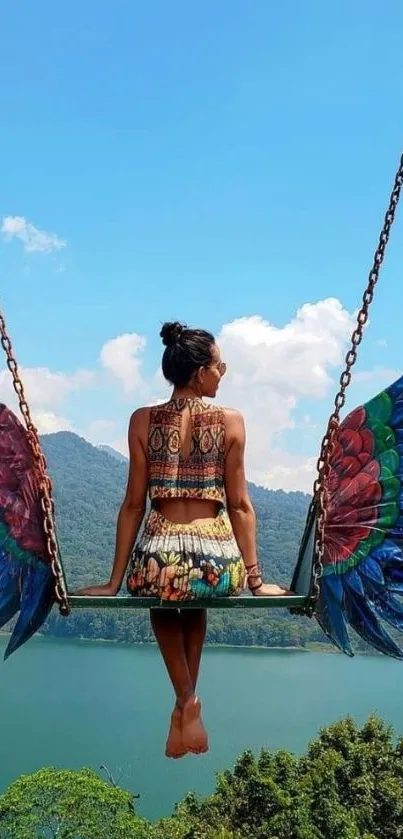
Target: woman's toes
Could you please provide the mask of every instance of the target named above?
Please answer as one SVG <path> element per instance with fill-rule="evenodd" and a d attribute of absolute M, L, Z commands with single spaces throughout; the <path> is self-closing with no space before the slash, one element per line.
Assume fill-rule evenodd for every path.
<path fill-rule="evenodd" d="M 187 754 L 187 750 L 184 745 L 182 735 L 182 713 L 179 709 L 175 708 L 171 716 L 171 722 L 168 737 L 167 739 L 165 753 L 167 757 L 174 759 L 178 759 L 185 756 Z"/>
<path fill-rule="evenodd" d="M 202 754 L 208 752 L 208 737 L 201 718 L 201 707 L 199 699 L 195 696 L 191 696 L 187 701 L 184 706 L 182 714 L 182 742 L 187 751 L 197 754 Z"/>

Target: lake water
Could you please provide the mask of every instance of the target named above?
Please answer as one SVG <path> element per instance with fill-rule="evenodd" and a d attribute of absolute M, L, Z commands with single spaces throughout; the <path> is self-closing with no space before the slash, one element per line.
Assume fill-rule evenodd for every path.
<path fill-rule="evenodd" d="M 213 789 L 215 771 L 230 767 L 238 754 L 248 746 L 257 751 L 263 746 L 273 749 L 285 748 L 300 754 L 320 727 L 351 713 L 361 724 L 373 710 L 403 734 L 403 664 L 380 657 L 358 657 L 352 660 L 338 654 L 259 650 L 206 649 L 199 688 L 210 737 L 211 752 L 201 757 L 187 756 L 184 760 L 175 762 L 166 759 L 163 754 L 172 694 L 157 650 L 150 646 L 136 647 L 36 638 L 0 666 L 1 689 L 0 694 L 1 746 L 0 785 L 2 789 L 20 775 L 46 765 L 73 768 L 89 766 L 97 770 L 105 763 L 121 785 L 141 795 L 137 808 L 141 814 L 152 818 L 171 813 L 174 803 L 190 790 L 205 794 Z M 1 656 L 6 643 L 4 636 L 0 641 Z"/>

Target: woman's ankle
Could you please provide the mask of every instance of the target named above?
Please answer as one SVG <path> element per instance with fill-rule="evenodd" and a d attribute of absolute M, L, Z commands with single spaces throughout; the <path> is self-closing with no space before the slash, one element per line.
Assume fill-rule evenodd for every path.
<path fill-rule="evenodd" d="M 185 706 L 191 698 L 197 699 L 196 698 L 193 690 L 176 698 L 176 702 L 175 709 L 180 710 L 178 711 L 182 712 Z"/>

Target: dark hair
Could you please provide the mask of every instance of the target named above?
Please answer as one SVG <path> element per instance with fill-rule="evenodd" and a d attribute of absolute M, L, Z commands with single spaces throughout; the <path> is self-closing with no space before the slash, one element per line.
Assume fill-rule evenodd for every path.
<path fill-rule="evenodd" d="M 212 359 L 212 348 L 215 343 L 213 334 L 205 330 L 189 328 L 185 325 L 178 322 L 167 322 L 163 324 L 160 334 L 165 348 L 162 360 L 162 370 L 165 378 L 174 386 L 182 387 L 188 384 L 193 374 L 202 366 L 209 366 Z"/>

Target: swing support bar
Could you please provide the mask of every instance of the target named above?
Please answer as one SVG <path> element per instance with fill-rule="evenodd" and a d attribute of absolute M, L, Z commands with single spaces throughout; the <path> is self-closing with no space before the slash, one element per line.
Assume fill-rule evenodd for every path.
<path fill-rule="evenodd" d="M 69 595 L 68 600 L 70 608 L 79 609 L 95 608 L 100 609 L 163 609 L 171 608 L 178 609 L 198 609 L 205 608 L 212 609 L 279 608 L 289 608 L 294 609 L 306 607 L 307 603 L 307 597 L 303 595 L 295 595 L 262 597 L 243 595 L 238 597 L 218 598 L 212 597 L 206 600 L 174 601 L 159 600 L 158 598 L 146 597 L 119 596 L 113 597 L 97 597 Z"/>

